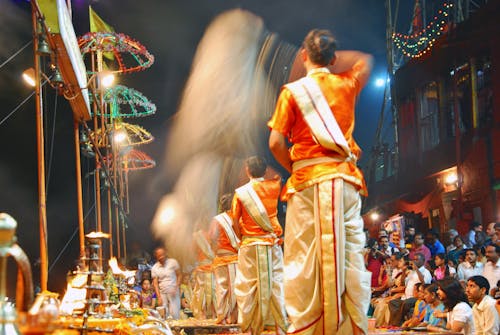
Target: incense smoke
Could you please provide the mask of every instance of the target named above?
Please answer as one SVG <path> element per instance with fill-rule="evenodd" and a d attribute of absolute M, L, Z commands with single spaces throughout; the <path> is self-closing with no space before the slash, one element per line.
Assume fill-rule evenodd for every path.
<path fill-rule="evenodd" d="M 259 133 L 265 125 L 265 113 L 262 113 L 262 100 L 265 84 L 265 77 L 262 69 L 257 66 L 261 40 L 265 34 L 262 20 L 251 13 L 241 10 L 233 10 L 222 14 L 208 27 L 198 47 L 175 121 L 169 139 L 166 155 L 170 177 L 179 176 L 173 192 L 165 196 L 158 207 L 153 224 L 153 233 L 165 241 L 170 256 L 176 258 L 183 264 L 190 262 L 193 254 L 192 233 L 197 229 L 207 229 L 208 224 L 217 211 L 218 197 L 227 191 L 221 185 L 233 190 L 237 183 L 235 169 L 241 168 L 241 158 L 257 152 L 259 145 Z"/>

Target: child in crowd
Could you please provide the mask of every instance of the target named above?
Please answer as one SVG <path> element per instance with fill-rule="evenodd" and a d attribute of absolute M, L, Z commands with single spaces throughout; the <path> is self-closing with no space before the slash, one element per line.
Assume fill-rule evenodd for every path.
<path fill-rule="evenodd" d="M 433 278 L 435 281 L 443 279 L 446 277 L 455 277 L 456 273 L 456 271 L 454 267 L 450 267 L 448 263 L 448 259 L 444 253 L 439 253 L 434 256 L 434 262 L 436 267 L 433 273 Z"/>
<path fill-rule="evenodd" d="M 402 325 L 403 328 L 410 327 L 415 327 L 423 321 L 427 305 L 424 299 L 424 288 L 428 285 L 426 284 L 417 283 L 414 287 L 414 297 L 417 298 L 411 318 L 405 321 Z"/>
<path fill-rule="evenodd" d="M 442 312 L 444 311 L 444 306 L 440 300 L 437 294 L 438 286 L 435 282 L 434 284 L 425 285 L 424 292 L 424 299 L 427 305 L 425 311 L 423 322 L 418 325 L 420 327 L 426 327 L 430 330 L 437 331 L 436 327 L 441 329 L 445 329 L 446 325 L 446 319 L 437 317 L 434 313 L 435 311 Z"/>
<path fill-rule="evenodd" d="M 143 279 L 141 283 L 141 292 L 139 293 L 140 297 L 140 306 L 141 308 L 145 308 L 154 309 L 156 306 L 156 295 L 153 289 L 152 288 L 151 283 L 149 279 Z"/>

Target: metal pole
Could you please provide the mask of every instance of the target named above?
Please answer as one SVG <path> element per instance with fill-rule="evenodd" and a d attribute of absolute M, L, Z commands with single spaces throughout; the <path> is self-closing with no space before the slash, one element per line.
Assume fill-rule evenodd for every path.
<path fill-rule="evenodd" d="M 79 127 L 79 122 L 76 120 L 74 120 L 74 138 L 75 142 L 76 176 L 77 198 L 78 222 L 79 230 L 80 252 L 80 256 L 82 259 L 85 255 L 84 217 L 83 210 L 82 188 L 81 171 L 80 146 Z"/>
<path fill-rule="evenodd" d="M 46 197 L 45 168 L 44 141 L 43 116 L 43 103 L 41 79 L 40 57 L 38 54 L 38 33 L 39 25 L 36 13 L 35 1 L 32 1 L 32 16 L 33 34 L 34 56 L 35 80 L 36 126 L 37 150 L 38 189 L 39 232 L 40 236 L 40 287 L 42 291 L 47 290 L 48 276 L 48 262 L 47 239 Z"/>
<path fill-rule="evenodd" d="M 454 104 L 455 138 L 455 150 L 456 158 L 457 180 L 457 214 L 456 212 L 457 227 L 459 221 L 462 217 L 462 188 L 463 178 L 461 168 L 461 141 L 459 119 L 460 119 L 459 110 L 457 79 L 458 75 L 456 68 L 453 77 L 453 88 Z"/>
<path fill-rule="evenodd" d="M 390 106 L 392 111 L 394 132 L 394 164 L 393 169 L 395 175 L 398 175 L 399 165 L 399 156 L 398 123 L 398 114 L 396 106 L 396 96 L 394 84 L 394 53 L 393 49 L 392 36 L 394 32 L 394 23 L 393 25 L 391 2 L 390 0 L 386 0 L 387 19 L 386 22 L 386 39 L 387 59 L 388 69 L 389 83 L 388 83 L 390 91 L 391 102 Z M 397 18 L 397 12 L 399 5 L 399 0 L 397 1 L 396 16 Z"/>

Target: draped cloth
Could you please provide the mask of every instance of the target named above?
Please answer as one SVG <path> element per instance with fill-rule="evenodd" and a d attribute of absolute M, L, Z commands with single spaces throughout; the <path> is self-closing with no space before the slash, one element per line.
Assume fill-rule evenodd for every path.
<path fill-rule="evenodd" d="M 252 331 L 252 334 L 258 334 L 262 333 L 265 323 L 272 316 L 279 327 L 284 330 L 286 329 L 285 318 L 285 312 L 283 294 L 283 255 L 281 247 L 277 244 L 254 244 L 242 245 L 239 251 L 238 267 L 235 288 L 239 312 L 238 317 L 238 321 L 243 332 Z"/>
<path fill-rule="evenodd" d="M 236 277 L 237 255 L 232 256 L 216 257 L 217 263 L 214 260 L 213 275 L 214 275 L 216 304 L 215 306 L 217 317 L 217 322 L 219 323 L 229 319 L 231 324 L 237 321 L 235 317 L 237 306 L 236 296 L 234 292 L 234 285 Z"/>
<path fill-rule="evenodd" d="M 200 319 L 215 318 L 215 286 L 213 273 L 209 270 L 199 266 L 194 272 L 194 280 L 195 282 L 192 291 L 192 304 L 191 308 L 195 318 Z"/>
<path fill-rule="evenodd" d="M 370 301 L 370 286 L 371 274 L 365 268 L 363 253 L 365 242 L 362 219 L 360 215 L 361 200 L 356 187 L 340 178 L 323 181 L 293 194 L 288 200 L 285 240 L 284 265 L 285 287 L 285 303 L 290 322 L 288 334 L 352 334 L 351 320 L 366 333 L 367 329 L 367 312 Z"/>

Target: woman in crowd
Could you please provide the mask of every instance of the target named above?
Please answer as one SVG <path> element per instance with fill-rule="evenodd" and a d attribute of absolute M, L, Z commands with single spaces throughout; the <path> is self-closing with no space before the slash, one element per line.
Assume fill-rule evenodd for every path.
<path fill-rule="evenodd" d="M 460 332 L 465 335 L 471 335 L 475 334 L 472 313 L 472 309 L 469 304 L 463 288 L 459 281 L 453 278 L 449 278 L 438 281 L 438 289 L 437 293 L 440 299 L 448 310 L 447 313 L 435 311 L 433 316 L 442 318 L 447 317 L 447 323 L 446 328 L 454 332 Z"/>
<path fill-rule="evenodd" d="M 460 256 L 464 256 L 465 254 L 465 249 L 467 248 L 465 245 L 462 237 L 458 235 L 453 239 L 453 243 L 455 247 L 454 249 L 448 252 L 448 259 L 450 259 L 455 263 L 459 264 L 460 262 L 459 260 Z"/>
<path fill-rule="evenodd" d="M 434 282 L 433 284 L 425 285 L 424 294 L 424 299 L 427 304 L 424 317 L 423 322 L 418 325 L 420 327 L 427 327 L 428 330 L 433 331 L 440 331 L 446 327 L 446 319 L 442 318 L 436 317 L 434 313 L 435 311 L 439 312 L 443 312 L 445 308 L 443 304 L 440 300 L 437 294 L 438 289 L 438 285 Z"/>
<path fill-rule="evenodd" d="M 393 299 L 398 299 L 403 295 L 405 288 L 405 283 L 408 272 L 409 272 L 408 267 L 407 259 L 404 258 L 401 253 L 397 253 L 393 256 L 397 261 L 397 268 L 393 270 L 390 282 L 390 287 L 387 292 L 387 296 L 385 296 L 378 298 L 372 299 L 372 305 L 374 308 L 373 317 L 376 318 L 376 327 L 379 327 L 388 325 L 390 314 L 389 316 L 388 302 Z"/>
<path fill-rule="evenodd" d="M 439 253 L 434 256 L 434 262 L 436 267 L 433 273 L 433 277 L 434 281 L 440 280 L 445 278 L 446 277 L 454 277 L 456 276 L 456 272 L 455 268 L 449 266 L 447 258 L 445 254 L 443 253 Z"/>
<path fill-rule="evenodd" d="M 378 250 L 378 243 L 376 239 L 370 238 L 368 241 L 368 249 L 365 255 L 365 259 L 366 269 L 372 273 L 371 282 L 371 287 L 372 291 L 377 289 L 378 287 L 382 286 L 385 280 L 385 271 L 381 271 L 381 270 L 385 256 L 382 252 Z M 383 282 L 379 283 L 379 277 L 382 273 L 382 281 Z"/>
<path fill-rule="evenodd" d="M 414 327 L 423 322 L 427 305 L 424 299 L 424 288 L 429 285 L 427 284 L 416 283 L 414 289 L 413 296 L 418 299 L 416 300 L 412 316 L 402 324 L 402 328 L 410 327 Z"/>

